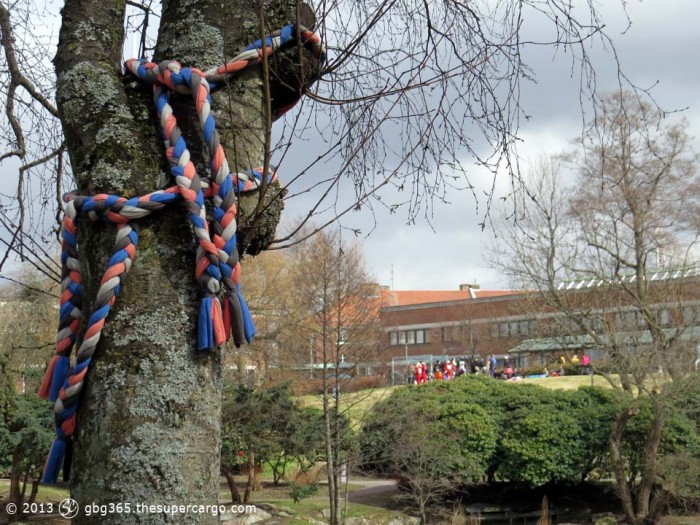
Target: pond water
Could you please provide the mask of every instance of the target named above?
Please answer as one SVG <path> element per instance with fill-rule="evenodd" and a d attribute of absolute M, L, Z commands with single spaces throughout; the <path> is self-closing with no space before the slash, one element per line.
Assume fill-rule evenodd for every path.
<path fill-rule="evenodd" d="M 586 524 L 593 522 L 593 515 L 609 512 L 620 513 L 619 503 L 611 487 L 588 484 L 566 487 L 552 486 L 533 489 L 513 484 L 504 483 L 470 488 L 460 494 L 462 505 L 466 514 L 482 523 L 490 525 L 535 525 L 541 516 L 543 499 L 546 495 L 548 512 L 553 525 L 565 523 Z"/>

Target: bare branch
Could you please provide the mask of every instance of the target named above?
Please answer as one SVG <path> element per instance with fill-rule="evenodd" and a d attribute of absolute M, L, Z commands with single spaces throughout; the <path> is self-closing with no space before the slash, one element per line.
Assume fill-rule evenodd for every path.
<path fill-rule="evenodd" d="M 11 78 L 11 85 L 22 86 L 29 94 L 36 101 L 54 117 L 59 117 L 58 111 L 35 87 L 20 71 L 16 58 L 13 44 L 12 29 L 9 11 L 0 3 L 0 29 L 2 36 L 0 43 L 3 47 L 8 65 Z"/>

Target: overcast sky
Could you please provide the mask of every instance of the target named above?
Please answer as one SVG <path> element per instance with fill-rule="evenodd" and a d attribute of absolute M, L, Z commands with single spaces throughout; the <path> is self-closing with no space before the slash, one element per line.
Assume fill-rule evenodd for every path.
<path fill-rule="evenodd" d="M 508 283 L 484 262 L 487 249 L 494 236 L 490 229 L 482 230 L 484 198 L 477 204 L 470 192 L 455 192 L 449 196 L 450 204 L 435 203 L 430 222 L 421 219 L 408 226 L 406 212 L 390 215 L 379 208 L 375 217 L 366 209 L 348 216 L 342 223 L 348 228 L 356 228 L 369 235 L 356 238 L 362 245 L 368 268 L 377 281 L 398 290 L 442 289 L 454 290 L 462 283 L 478 283 L 486 289 L 507 289 Z M 666 109 L 689 108 L 683 113 L 688 120 L 696 151 L 700 150 L 700 37 L 697 26 L 700 16 L 700 0 L 633 0 L 627 3 L 632 24 L 628 29 L 618 1 L 600 2 L 611 12 L 605 13 L 606 31 L 614 40 L 620 61 L 627 76 L 639 86 L 647 87 L 658 83 L 652 92 L 659 104 Z M 570 57 L 560 52 L 556 57 L 552 48 L 539 47 L 527 50 L 524 60 L 533 68 L 537 83 L 523 82 L 521 104 L 531 118 L 522 122 L 519 136 L 523 141 L 518 150 L 526 172 L 528 161 L 569 148 L 570 141 L 580 134 L 582 126 L 577 79 L 571 79 Z M 612 59 L 597 46 L 592 53 L 600 90 L 614 89 L 617 81 Z M 280 231 L 306 212 L 312 195 L 307 198 L 293 199 L 287 202 Z M 479 193 L 491 188 L 491 177 L 475 168 L 471 181 Z M 496 197 L 506 196 L 511 190 L 509 177 L 501 177 L 496 183 Z M 527 31 L 543 33 L 535 36 L 547 40 L 546 28 L 531 24 Z M 307 158 L 310 141 L 301 144 L 296 151 Z M 346 240 L 355 238 L 348 230 L 343 230 Z M 467 157 L 464 164 L 473 165 L 473 161 Z"/>
<path fill-rule="evenodd" d="M 436 204 L 432 222 L 420 221 L 408 226 L 405 214 L 390 215 L 382 212 L 377 216 L 377 226 L 369 236 L 360 238 L 369 270 L 381 284 L 391 285 L 396 290 L 457 289 L 460 283 L 478 283 L 485 289 L 507 289 L 508 283 L 485 263 L 484 257 L 494 232 L 478 227 L 484 217 L 477 213 L 473 196 L 467 192 L 455 192 L 450 205 Z M 629 78 L 639 86 L 647 87 L 659 82 L 652 92 L 662 107 L 670 109 L 689 107 L 685 113 L 696 150 L 700 150 L 697 138 L 700 134 L 700 35 L 697 24 L 700 19 L 700 4 L 697 0 L 629 1 L 632 25 L 626 32 L 626 23 L 620 15 L 619 7 L 606 21 L 608 34 L 614 39 L 622 66 Z M 520 132 L 523 142 L 519 149 L 524 165 L 540 156 L 570 148 L 569 141 L 581 133 L 582 122 L 576 81 L 570 78 L 568 56 L 554 57 L 552 49 L 539 48 L 525 57 L 537 75 L 537 84 L 523 83 L 522 104 L 532 119 L 523 123 Z M 611 58 L 598 50 L 594 52 L 599 89 L 612 89 L 617 85 Z M 367 232 L 374 222 L 370 215 L 359 212 L 343 223 Z M 511 188 L 505 176 L 497 184 L 497 196 L 504 196 Z M 296 204 L 292 201 L 285 212 L 287 217 L 302 213 L 303 204 Z M 483 177 L 483 191 L 490 186 L 490 179 Z"/>

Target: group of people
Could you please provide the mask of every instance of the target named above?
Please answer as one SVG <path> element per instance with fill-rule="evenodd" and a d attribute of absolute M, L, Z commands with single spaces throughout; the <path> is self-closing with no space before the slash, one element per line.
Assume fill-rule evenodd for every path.
<path fill-rule="evenodd" d="M 464 360 L 458 363 L 455 358 L 444 361 L 437 361 L 432 367 L 432 371 L 424 361 L 415 364 L 413 368 L 414 375 L 413 384 L 423 384 L 430 380 L 451 380 L 466 373 L 466 364 Z"/>
<path fill-rule="evenodd" d="M 571 364 L 576 365 L 580 365 L 584 367 L 589 367 L 591 363 L 590 360 L 590 356 L 584 353 L 580 359 L 577 354 L 573 355 L 570 360 Z M 565 364 L 565 356 L 561 356 L 560 359 L 562 362 L 562 364 Z"/>
<path fill-rule="evenodd" d="M 432 380 L 451 380 L 462 375 L 469 373 L 483 373 L 486 368 L 483 361 L 480 357 L 472 360 L 458 360 L 455 358 L 448 359 L 444 361 L 439 360 L 430 366 L 424 361 L 418 362 L 413 366 L 409 381 L 415 384 L 422 384 Z"/>
<path fill-rule="evenodd" d="M 503 361 L 503 366 L 499 368 L 499 363 L 495 355 L 489 355 L 486 359 L 476 356 L 472 358 L 467 357 L 458 361 L 456 357 L 443 361 L 439 360 L 430 366 L 424 361 L 419 362 L 408 369 L 407 382 L 415 384 L 422 384 L 432 380 L 450 380 L 468 373 L 476 374 L 481 373 L 498 379 L 511 380 L 521 379 L 521 375 L 507 356 Z M 571 365 L 580 365 L 583 371 L 589 369 L 591 364 L 590 357 L 585 353 L 580 357 L 575 354 L 570 359 Z M 563 366 L 566 361 L 566 356 L 561 356 L 556 362 L 561 362 L 561 370 L 550 372 L 544 367 L 544 375 L 563 375 Z"/>

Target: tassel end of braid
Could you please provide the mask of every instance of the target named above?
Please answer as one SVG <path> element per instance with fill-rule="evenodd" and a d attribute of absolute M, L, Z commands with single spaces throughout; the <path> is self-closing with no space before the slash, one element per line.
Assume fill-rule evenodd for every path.
<path fill-rule="evenodd" d="M 52 485 L 56 483 L 61 469 L 63 465 L 64 456 L 67 442 L 64 438 L 56 437 L 53 441 L 50 451 L 44 466 L 44 470 L 42 478 L 42 483 L 48 485 Z"/>
<path fill-rule="evenodd" d="M 38 392 L 39 397 L 55 402 L 67 376 L 70 366 L 70 358 L 66 356 L 55 355 L 50 361 L 48 365 Z"/>
<path fill-rule="evenodd" d="M 240 291 L 240 287 L 237 287 L 236 294 L 240 303 L 243 321 L 244 337 L 248 344 L 251 344 L 252 340 L 256 333 L 254 322 L 252 316 L 245 300 L 241 292 Z"/>
<path fill-rule="evenodd" d="M 227 293 L 224 303 L 224 322 L 227 338 L 233 337 L 234 345 L 239 348 L 244 341 L 251 345 L 252 340 L 256 333 L 255 325 L 246 302 L 241 293 L 239 287 L 234 291 Z"/>
<path fill-rule="evenodd" d="M 243 319 L 241 305 L 238 296 L 235 292 L 228 292 L 224 300 L 223 314 L 226 330 L 227 338 L 233 338 L 234 344 L 236 348 L 240 347 L 245 339 Z"/>
<path fill-rule="evenodd" d="M 226 339 L 225 329 L 222 315 L 221 306 L 218 299 L 214 297 L 207 297 L 202 299 L 200 305 L 198 329 L 198 341 L 197 348 L 201 351 L 207 351 L 212 349 L 225 343 Z"/>

